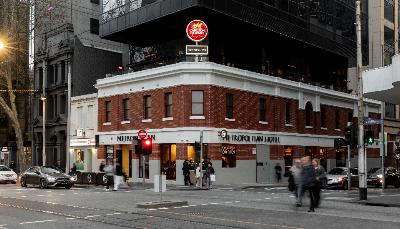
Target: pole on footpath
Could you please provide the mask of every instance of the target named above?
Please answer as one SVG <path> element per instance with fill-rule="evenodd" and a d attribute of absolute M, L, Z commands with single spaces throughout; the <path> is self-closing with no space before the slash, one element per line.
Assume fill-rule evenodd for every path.
<path fill-rule="evenodd" d="M 47 67 L 46 62 L 47 61 L 43 60 L 43 73 L 42 96 L 42 111 L 42 119 L 43 117 L 42 130 L 42 166 L 45 166 L 46 164 L 46 121 L 46 92 L 45 87 L 46 89 L 47 75 Z"/>
<path fill-rule="evenodd" d="M 142 175 L 143 179 L 142 182 L 144 188 L 145 186 L 145 160 L 146 158 L 144 154 L 142 156 Z"/>
<path fill-rule="evenodd" d="M 200 187 L 202 190 L 203 184 L 203 132 L 201 129 L 200 134 Z"/>
<path fill-rule="evenodd" d="M 351 148 L 349 143 L 347 146 L 347 150 L 348 156 L 347 154 L 348 168 L 348 190 L 351 190 L 351 174 L 352 176 L 351 171 Z"/>
<path fill-rule="evenodd" d="M 382 118 L 381 125 L 381 162 L 382 180 L 382 192 L 384 191 L 386 182 L 385 177 L 385 169 L 384 164 L 386 151 L 385 153 L 386 143 L 384 128 L 385 107 L 385 102 L 381 102 L 381 120 Z"/>
<path fill-rule="evenodd" d="M 358 145 L 358 158 L 359 180 L 359 200 L 367 200 L 367 193 L 366 170 L 366 156 L 364 148 L 365 148 L 364 143 L 364 102 L 363 93 L 362 70 L 362 62 L 361 29 L 361 0 L 356 0 L 356 26 L 357 48 L 357 70 L 356 68 L 358 87 L 358 124 L 359 128 Z"/>

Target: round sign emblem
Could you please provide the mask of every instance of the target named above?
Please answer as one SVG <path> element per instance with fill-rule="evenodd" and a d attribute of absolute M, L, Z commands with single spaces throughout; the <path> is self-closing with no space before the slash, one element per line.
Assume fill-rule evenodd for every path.
<path fill-rule="evenodd" d="M 147 137 L 147 132 L 144 130 L 142 129 L 138 131 L 138 137 L 143 140 L 144 139 Z"/>
<path fill-rule="evenodd" d="M 200 20 L 192 20 L 187 26 L 186 31 L 188 38 L 195 42 L 199 42 L 203 40 L 207 37 L 208 33 L 208 28 L 206 24 L 202 21 Z"/>

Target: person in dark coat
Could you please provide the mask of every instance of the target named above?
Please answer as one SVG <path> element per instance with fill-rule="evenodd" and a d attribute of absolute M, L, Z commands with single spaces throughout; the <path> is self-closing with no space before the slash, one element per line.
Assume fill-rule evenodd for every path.
<path fill-rule="evenodd" d="M 322 183 L 326 177 L 326 173 L 324 168 L 319 164 L 319 160 L 317 159 L 313 159 L 312 164 L 313 168 L 314 167 L 316 174 L 316 184 L 314 190 L 315 203 L 315 207 L 318 207 L 320 203 L 320 197 L 321 189 L 323 185 L 323 183 Z"/>
<path fill-rule="evenodd" d="M 309 191 L 310 201 L 310 208 L 308 212 L 314 212 L 315 203 L 314 196 L 314 191 L 317 179 L 316 178 L 316 174 L 315 169 L 309 162 L 309 157 L 303 157 L 301 161 L 302 161 L 303 167 L 301 172 L 302 186 L 302 194 L 300 198 L 299 199 L 299 203 L 297 203 L 297 206 L 301 206 L 302 195 L 303 196 L 305 192 Z"/>
<path fill-rule="evenodd" d="M 214 175 L 215 175 L 215 171 L 213 167 L 211 162 L 209 162 L 207 167 L 206 169 L 207 183 L 207 187 L 209 190 L 212 186 L 211 176 Z"/>
<path fill-rule="evenodd" d="M 71 169 L 70 173 L 75 175 L 77 172 L 77 168 L 75 163 L 73 163 L 73 165 Z"/>
<path fill-rule="evenodd" d="M 275 169 L 275 171 L 277 183 L 279 183 L 282 178 L 282 168 L 279 163 L 277 163 L 274 169 Z"/>
<path fill-rule="evenodd" d="M 190 170 L 189 163 L 186 159 L 183 163 L 183 167 L 182 167 L 184 178 L 184 184 L 186 185 L 190 185 L 188 186 L 192 185 L 192 184 L 190 180 Z"/>
<path fill-rule="evenodd" d="M 15 171 L 16 167 L 16 165 L 14 161 L 11 161 L 11 162 L 9 166 L 10 169 L 14 171 Z"/>
<path fill-rule="evenodd" d="M 99 167 L 99 171 L 101 172 L 105 172 L 104 167 L 105 169 L 105 162 L 103 161 L 102 160 Z"/>

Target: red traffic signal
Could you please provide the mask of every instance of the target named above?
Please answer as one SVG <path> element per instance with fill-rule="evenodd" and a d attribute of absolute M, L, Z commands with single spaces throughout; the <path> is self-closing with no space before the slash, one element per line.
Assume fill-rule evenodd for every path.
<path fill-rule="evenodd" d="M 152 144 L 152 140 L 150 139 L 145 139 L 143 142 L 144 146 L 147 147 L 151 146 Z"/>

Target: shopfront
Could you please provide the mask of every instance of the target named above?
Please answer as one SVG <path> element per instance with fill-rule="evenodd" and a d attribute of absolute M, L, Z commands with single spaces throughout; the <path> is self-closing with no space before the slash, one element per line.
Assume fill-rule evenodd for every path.
<path fill-rule="evenodd" d="M 71 164 L 75 163 L 77 170 L 77 171 L 84 172 L 95 172 L 98 170 L 97 165 L 99 164 L 97 160 L 97 150 L 95 147 L 95 139 L 71 139 L 70 144 L 70 152 L 72 161 Z"/>

